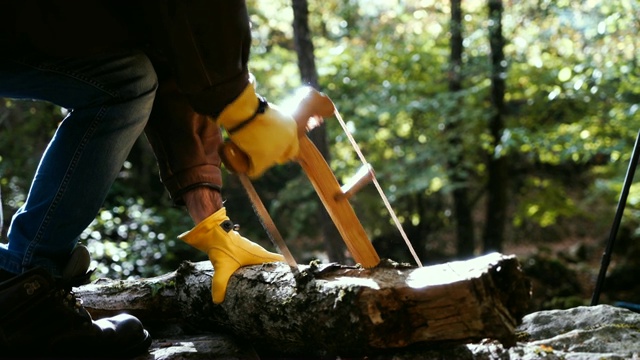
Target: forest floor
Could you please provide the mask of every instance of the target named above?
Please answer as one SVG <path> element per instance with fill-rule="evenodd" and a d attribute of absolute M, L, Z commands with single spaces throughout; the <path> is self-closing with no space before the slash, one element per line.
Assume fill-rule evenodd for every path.
<path fill-rule="evenodd" d="M 506 245 L 502 253 L 516 255 L 521 262 L 524 271 L 532 280 L 533 285 L 532 294 L 533 298 L 531 312 L 553 309 L 564 309 L 581 305 L 591 305 L 607 242 L 607 238 L 585 237 L 568 237 L 561 240 L 539 244 L 529 242 Z M 598 304 L 614 304 L 621 301 L 635 303 L 640 302 L 640 286 L 632 279 L 640 268 L 639 262 L 631 255 L 640 249 L 640 243 L 633 244 L 626 240 L 613 249 L 607 269 L 607 275 L 598 298 Z"/>

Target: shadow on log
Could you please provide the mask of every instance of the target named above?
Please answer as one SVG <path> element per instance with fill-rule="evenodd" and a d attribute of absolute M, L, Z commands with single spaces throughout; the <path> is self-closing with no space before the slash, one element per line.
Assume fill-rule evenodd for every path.
<path fill-rule="evenodd" d="M 526 312 L 531 295 L 529 282 L 522 272 L 517 257 L 495 253 L 469 260 L 419 268 L 404 266 L 388 261 L 370 269 L 327 264 L 300 266 L 301 272 L 296 277 L 285 263 L 273 263 L 242 268 L 230 279 L 225 300 L 221 305 L 212 304 L 210 289 L 213 270 L 209 262 L 185 263 L 175 272 L 154 278 L 126 281 L 99 280 L 75 290 L 95 318 L 124 311 L 134 314 L 146 323 L 173 323 L 208 331 L 222 331 L 247 340 L 262 354 L 274 355 L 361 356 L 416 345 L 438 346 L 468 343 L 484 339 L 499 340 L 505 347 L 515 344 L 515 329 Z"/>

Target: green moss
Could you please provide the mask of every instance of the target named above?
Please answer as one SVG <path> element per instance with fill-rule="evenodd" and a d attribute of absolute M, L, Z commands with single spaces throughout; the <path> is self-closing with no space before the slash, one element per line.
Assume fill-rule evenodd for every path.
<path fill-rule="evenodd" d="M 615 328 L 617 328 L 634 330 L 638 332 L 640 332 L 640 326 L 636 325 L 622 323 L 620 324 L 611 324 L 607 326 L 617 327 Z"/>
<path fill-rule="evenodd" d="M 176 284 L 174 280 L 173 280 L 166 283 L 158 282 L 160 283 L 152 283 L 147 286 L 151 289 L 151 294 L 152 296 L 156 296 L 160 291 L 166 288 L 175 288 Z"/>
<path fill-rule="evenodd" d="M 516 341 L 521 342 L 525 342 L 529 340 L 531 336 L 530 333 L 529 333 L 525 331 L 516 331 L 515 335 L 516 339 Z"/>

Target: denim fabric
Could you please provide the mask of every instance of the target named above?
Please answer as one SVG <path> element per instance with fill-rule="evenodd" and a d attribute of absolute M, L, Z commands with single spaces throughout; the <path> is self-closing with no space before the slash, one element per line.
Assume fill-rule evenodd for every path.
<path fill-rule="evenodd" d="M 25 203 L 14 216 L 8 231 L 9 244 L 0 246 L 0 268 L 13 273 L 20 273 L 37 266 L 42 266 L 55 276 L 59 276 L 80 234 L 95 217 L 134 143 L 143 131 L 150 114 L 158 84 L 156 74 L 149 60 L 142 52 L 123 51 L 118 53 L 80 58 L 47 60 L 27 59 L 13 60 L 0 57 L 0 97 L 45 100 L 61 106 L 70 111 L 58 128 L 42 157 Z"/>

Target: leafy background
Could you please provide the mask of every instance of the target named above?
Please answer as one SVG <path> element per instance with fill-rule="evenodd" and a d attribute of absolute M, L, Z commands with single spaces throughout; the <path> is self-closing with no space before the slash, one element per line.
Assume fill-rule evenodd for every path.
<path fill-rule="evenodd" d="M 486 1 L 463 2 L 463 90 L 455 93 L 448 90 L 450 3 L 432 0 L 309 1 L 310 23 L 321 90 L 334 101 L 376 174 L 421 259 L 427 264 L 458 259 L 451 193 L 461 185 L 470 190 L 474 230 L 480 232 L 484 224 L 488 157 L 499 156 L 509 158 L 508 215 L 504 252 L 518 254 L 526 271 L 534 278 L 535 309 L 585 304 L 591 292 L 640 123 L 640 72 L 638 68 L 640 17 L 640 6 L 635 0 L 539 1 L 505 1 L 502 23 L 505 38 L 505 129 L 498 148 L 493 148 L 487 125 L 493 111 L 490 105 L 489 19 Z M 175 269 L 181 261 L 207 259 L 177 239 L 178 235 L 194 226 L 184 209 L 173 207 L 158 178 L 153 155 L 143 136 L 134 148 L 100 213 L 79 239 L 91 249 L 99 276 L 118 278 L 155 276 Z M 47 103 L 0 99 L 0 181 L 4 219 L 3 241 L 11 216 L 24 201 L 38 159 L 66 110 Z M 259 83 L 259 92 L 277 104 L 301 85 L 293 39 L 291 3 L 279 0 L 249 1 L 253 31 L 251 68 Z M 289 164 L 272 169 L 255 184 L 297 259 L 301 262 L 316 258 L 328 261 L 317 214 L 319 205 L 314 192 L 296 164 Z M 633 185 L 611 264 L 604 301 L 640 302 L 632 274 L 639 269 L 640 189 Z M 374 188 L 368 186 L 351 201 L 381 256 L 408 262 L 413 262 Z M 247 199 L 233 175 L 225 174 L 225 199 L 231 218 L 242 225 L 242 234 L 272 249 Z M 348 179 L 361 164 L 336 119 L 326 119 L 331 165 L 340 181 Z M 465 161 L 454 169 L 446 165 L 452 157 Z M 474 246 L 476 256 L 485 251 L 479 240 Z M 451 136 L 460 139 L 459 146 L 451 146 Z M 455 125 L 455 135 L 445 130 Z"/>

